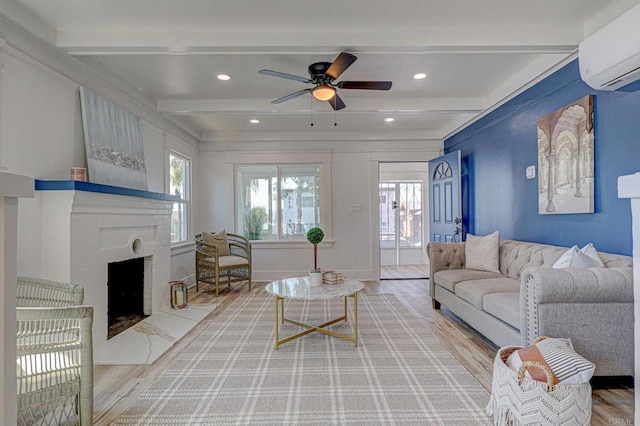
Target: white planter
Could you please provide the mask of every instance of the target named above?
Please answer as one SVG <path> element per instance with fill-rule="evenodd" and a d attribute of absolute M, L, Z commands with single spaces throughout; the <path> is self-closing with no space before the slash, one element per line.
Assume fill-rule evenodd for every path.
<path fill-rule="evenodd" d="M 319 286 L 322 284 L 323 275 L 322 272 L 310 272 L 309 275 L 310 279 L 310 283 L 312 287 Z"/>

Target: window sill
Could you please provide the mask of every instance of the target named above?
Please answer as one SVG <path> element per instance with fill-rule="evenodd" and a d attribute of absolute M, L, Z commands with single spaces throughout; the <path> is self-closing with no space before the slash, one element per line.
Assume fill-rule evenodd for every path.
<path fill-rule="evenodd" d="M 295 241 L 287 240 L 252 240 L 251 242 L 252 248 L 262 249 L 266 248 L 273 249 L 286 249 L 309 248 L 312 244 L 305 240 L 293 240 Z M 325 240 L 320 243 L 319 246 L 320 248 L 327 247 L 332 248 L 334 241 L 332 240 Z"/>

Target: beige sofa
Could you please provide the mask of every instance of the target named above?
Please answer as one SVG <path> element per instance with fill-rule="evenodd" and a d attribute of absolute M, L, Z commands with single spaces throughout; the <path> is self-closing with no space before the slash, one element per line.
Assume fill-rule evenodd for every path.
<path fill-rule="evenodd" d="M 465 243 L 428 243 L 427 250 L 430 261 L 430 288 L 434 309 L 440 309 L 440 303 L 498 346 L 515 345 L 529 345 L 539 335 L 571 338 L 576 350 L 597 365 L 595 376 L 628 376 L 634 374 L 634 339 L 633 276 L 632 257 L 599 252 L 605 268 L 553 269 L 552 266 L 569 248 L 509 240 L 499 240 L 499 273 L 465 269 Z"/>

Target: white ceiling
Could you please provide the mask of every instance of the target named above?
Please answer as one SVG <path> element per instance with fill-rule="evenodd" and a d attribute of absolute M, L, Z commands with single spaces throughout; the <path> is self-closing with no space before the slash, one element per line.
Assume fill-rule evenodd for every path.
<path fill-rule="evenodd" d="M 372 1 L 250 0 L 220 1 L 205 0 L 21 0 L 22 4 L 51 25 L 51 32 L 41 31 L 50 42 L 92 67 L 126 79 L 156 103 L 158 111 L 203 140 L 338 139 L 442 139 L 570 58 L 591 27 L 624 11 L 636 0 L 548 0 L 526 1 L 500 0 L 416 0 Z M 306 77 L 308 64 L 321 61 L 330 62 L 343 50 L 359 58 L 338 80 L 392 80 L 391 91 L 338 90 L 348 108 L 334 113 L 330 106 L 305 95 L 275 106 L 270 101 L 309 86 L 303 83 L 261 75 L 257 71 L 264 68 Z M 221 72 L 232 76 L 230 81 L 220 81 L 215 76 Z M 425 80 L 413 80 L 412 75 L 418 72 L 428 73 Z M 383 120 L 388 116 L 396 119 L 390 124 Z M 250 124 L 249 119 L 260 119 L 260 124 Z"/>

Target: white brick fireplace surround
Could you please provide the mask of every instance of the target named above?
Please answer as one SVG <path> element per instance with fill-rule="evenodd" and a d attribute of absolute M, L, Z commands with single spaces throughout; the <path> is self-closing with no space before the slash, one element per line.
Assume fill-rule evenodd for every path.
<path fill-rule="evenodd" d="M 170 219 L 174 197 L 168 195 L 75 181 L 36 181 L 36 190 L 41 203 L 42 214 L 41 277 L 82 285 L 85 290 L 85 304 L 94 306 L 93 344 L 95 364 L 150 364 L 183 335 L 213 310 L 216 306 L 193 306 L 188 309 L 171 310 L 169 300 L 169 287 L 171 262 Z M 144 313 L 150 317 L 107 341 L 107 293 L 108 263 L 144 257 Z"/>

